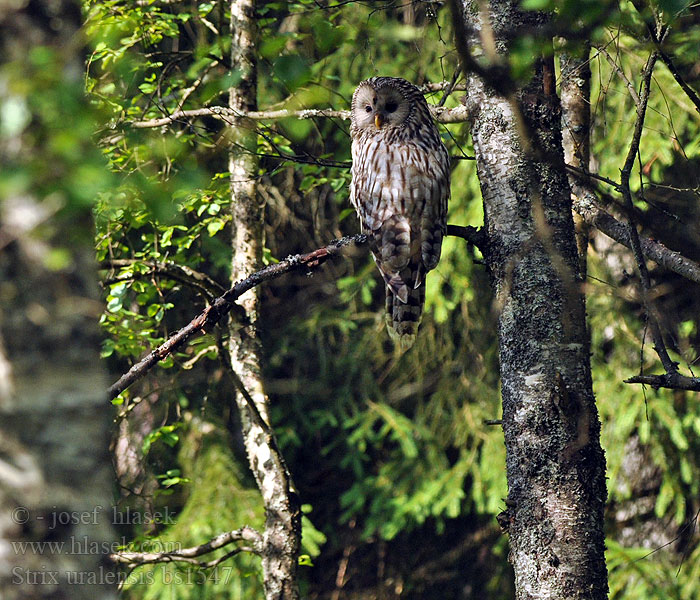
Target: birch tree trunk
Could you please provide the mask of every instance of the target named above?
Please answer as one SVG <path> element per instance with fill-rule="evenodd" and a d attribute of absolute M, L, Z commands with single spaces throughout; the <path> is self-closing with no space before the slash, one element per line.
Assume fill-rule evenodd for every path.
<path fill-rule="evenodd" d="M 590 89 L 591 81 L 590 58 L 590 44 L 584 43 L 579 48 L 574 47 L 570 50 L 560 54 L 562 121 L 562 134 L 565 163 L 588 172 L 590 156 Z M 589 237 L 588 227 L 580 213 L 574 212 L 574 221 L 579 258 L 579 271 L 584 282 L 587 274 L 587 253 Z"/>
<path fill-rule="evenodd" d="M 604 455 L 599 442 L 600 425 L 592 389 L 588 342 L 569 187 L 563 161 L 560 102 L 553 88 L 552 57 L 536 61 L 532 80 L 524 88 L 513 91 L 493 80 L 509 97 L 499 94 L 480 76 L 468 71 L 467 103 L 484 205 L 487 243 L 484 253 L 496 294 L 499 317 L 499 347 L 508 487 L 507 509 L 498 518 L 510 537 L 510 560 L 515 572 L 516 599 L 606 599 L 607 579 L 604 555 L 603 510 L 606 497 Z M 501 0 L 484 3 L 460 0 L 453 4 L 464 66 L 486 56 L 490 66 L 502 65 L 510 41 L 525 25 L 531 33 L 546 21 L 538 13 L 521 13 L 514 2 Z"/>
<path fill-rule="evenodd" d="M 108 447 L 111 416 L 106 396 L 106 375 L 100 357 L 98 319 L 101 312 L 91 232 L 90 207 L 75 202 L 65 184 L 90 151 L 97 158 L 100 151 L 89 145 L 73 144 L 70 157 L 48 159 L 57 136 L 71 140 L 67 124 L 89 120 L 89 106 L 83 95 L 83 58 L 78 34 L 80 11 L 77 1 L 44 1 L 0 3 L 0 102 L 4 113 L 0 152 L 4 186 L 0 209 L 0 598 L 7 600 L 57 598 L 108 600 L 116 597 L 117 574 L 106 564 L 106 555 L 116 547 L 111 504 L 112 476 Z M 63 102 L 47 107 L 58 94 Z M 9 173 L 16 175 L 8 187 Z"/>
<path fill-rule="evenodd" d="M 289 475 L 279 453 L 271 430 L 268 426 L 268 400 L 264 391 L 260 369 L 262 348 L 257 330 L 259 314 L 259 286 L 244 294 L 238 301 L 245 311 L 247 320 L 245 324 L 233 321 L 230 330 L 230 355 L 233 372 L 242 385 L 236 397 L 242 420 L 244 441 L 251 469 L 261 492 L 266 514 L 262 560 L 263 580 L 267 599 L 295 599 L 299 597 L 296 579 L 297 565 L 300 543 L 300 512 L 290 487 Z M 263 207 L 256 190 L 257 168 L 255 124 L 250 119 L 237 118 L 230 129 L 231 148 L 229 158 L 233 217 L 232 230 L 233 257 L 231 281 L 235 282 L 262 268 Z M 229 107 L 235 111 L 247 112 L 256 110 L 256 0 L 233 0 L 231 4 L 232 72 L 240 76 L 238 84 L 230 90 Z"/>

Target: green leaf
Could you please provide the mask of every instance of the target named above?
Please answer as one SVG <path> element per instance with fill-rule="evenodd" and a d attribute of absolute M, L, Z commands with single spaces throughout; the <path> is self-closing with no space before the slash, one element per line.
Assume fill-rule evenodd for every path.
<path fill-rule="evenodd" d="M 210 237 L 214 237 L 217 233 L 223 229 L 225 225 L 225 221 L 222 219 L 213 219 L 206 224 L 207 231 Z"/>

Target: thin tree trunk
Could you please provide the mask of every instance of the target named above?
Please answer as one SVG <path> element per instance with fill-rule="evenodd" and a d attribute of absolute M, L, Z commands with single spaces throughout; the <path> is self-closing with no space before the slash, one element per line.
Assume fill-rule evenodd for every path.
<path fill-rule="evenodd" d="M 560 54 L 562 121 L 562 131 L 564 155 L 566 163 L 586 171 L 589 169 L 590 151 L 590 87 L 591 81 L 590 58 L 590 43 L 585 43 L 578 47 L 574 47 Z M 581 278 L 585 281 L 587 274 L 587 253 L 589 237 L 588 225 L 579 213 L 574 212 L 574 220 Z"/>
<path fill-rule="evenodd" d="M 99 297 L 91 234 L 91 209 L 72 200 L 63 181 L 91 150 L 77 144 L 70 159 L 56 159 L 49 170 L 44 169 L 47 151 L 58 132 L 56 124 L 90 119 L 89 105 L 83 94 L 83 58 L 78 36 L 80 4 L 67 0 L 0 3 L 0 105 L 15 108 L 1 139 L 0 156 L 3 171 L 19 175 L 0 201 L 0 441 L 0 598 L 11 600 L 47 598 L 84 600 L 116 598 L 117 576 L 104 560 L 116 543 L 111 506 L 112 478 L 109 450 L 111 416 L 105 393 L 106 374 L 100 358 Z M 59 93 L 64 105 L 51 107 L 59 114 L 43 112 L 36 96 Z M 28 60 L 31 52 L 41 50 L 41 62 Z"/>
<path fill-rule="evenodd" d="M 232 369 L 245 391 L 236 395 L 242 418 L 244 441 L 250 465 L 263 498 L 266 516 L 262 561 L 263 579 L 267 599 L 297 599 L 298 595 L 296 577 L 300 538 L 300 513 L 290 489 L 289 476 L 278 452 L 272 432 L 266 425 L 269 421 L 268 400 L 264 391 L 260 369 L 262 348 L 257 329 L 259 313 L 259 288 L 255 287 L 237 301 L 246 310 L 247 323 L 232 322 L 230 330 L 230 353 Z M 260 269 L 263 244 L 263 208 L 256 191 L 258 162 L 256 155 L 256 136 L 254 122 L 237 118 L 230 130 L 231 148 L 229 162 L 233 214 L 232 235 L 233 252 L 232 281 L 237 281 Z M 256 110 L 256 0 L 232 0 L 231 5 L 232 54 L 232 72 L 240 75 L 240 81 L 230 90 L 229 107 L 236 111 L 247 112 Z"/>
<path fill-rule="evenodd" d="M 492 276 L 499 314 L 499 349 L 509 492 L 506 509 L 499 519 L 510 536 L 510 560 L 515 571 L 516 599 L 603 599 L 607 597 L 607 577 L 604 556 L 603 511 L 606 496 L 604 455 L 599 442 L 600 427 L 592 389 L 584 300 L 580 290 L 579 266 L 572 218 L 570 192 L 563 160 L 560 104 L 553 87 L 553 64 L 551 58 L 536 61 L 532 81 L 506 98 L 496 92 L 479 76 L 468 72 L 467 103 L 484 205 L 487 242 L 485 257 Z M 483 3 L 460 0 L 454 4 L 461 54 L 483 51 L 494 66 L 521 25 L 536 28 L 546 20 L 535 13 L 520 13 L 514 2 L 494 1 L 482 12 Z M 470 56 L 462 56 L 463 64 L 469 65 Z"/>

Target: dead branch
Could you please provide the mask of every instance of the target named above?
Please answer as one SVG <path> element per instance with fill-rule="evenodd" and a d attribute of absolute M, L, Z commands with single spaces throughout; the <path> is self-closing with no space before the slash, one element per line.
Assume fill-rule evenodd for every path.
<path fill-rule="evenodd" d="M 700 98 L 696 92 L 689 86 L 678 70 L 671 57 L 663 50 L 662 46 L 665 35 L 668 30 L 666 26 L 662 28 L 660 33 L 658 33 L 655 24 L 645 16 L 645 5 L 639 0 L 633 0 L 633 4 L 635 8 L 644 21 L 659 56 L 681 88 L 694 105 L 697 112 L 700 113 Z"/>
<path fill-rule="evenodd" d="M 109 559 L 114 562 L 122 564 L 132 568 L 140 565 L 171 562 L 183 562 L 204 568 L 214 567 L 228 558 L 238 553 L 245 551 L 260 555 L 262 551 L 262 537 L 260 533 L 251 527 L 245 526 L 239 529 L 220 534 L 204 544 L 175 551 L 163 552 L 119 552 L 110 554 Z M 236 547 L 225 555 L 211 561 L 199 561 L 195 558 L 224 547 L 232 543 L 241 541 L 247 542 L 251 545 Z"/>
<path fill-rule="evenodd" d="M 619 221 L 598 204 L 596 194 L 589 188 L 578 181 L 574 181 L 572 188 L 575 197 L 573 203 L 574 210 L 583 217 L 586 222 L 617 242 L 631 249 L 630 231 L 627 225 Z M 700 284 L 700 264 L 670 249 L 661 243 L 640 235 L 640 246 L 643 255 L 665 268 Z"/>
<path fill-rule="evenodd" d="M 621 183 L 622 193 L 628 213 L 628 223 L 631 245 L 640 276 L 641 287 L 643 302 L 649 317 L 649 322 L 655 350 L 659 357 L 667 374 L 677 372 L 677 365 L 668 355 L 660 325 L 660 319 L 650 295 L 651 285 L 649 274 L 641 248 L 640 238 L 632 218 L 634 208 L 629 182 L 632 169 L 639 149 L 650 91 L 651 78 L 658 55 L 655 50 L 650 56 L 644 68 L 642 76 L 642 89 L 637 107 L 637 115 L 628 153 L 621 172 Z"/>

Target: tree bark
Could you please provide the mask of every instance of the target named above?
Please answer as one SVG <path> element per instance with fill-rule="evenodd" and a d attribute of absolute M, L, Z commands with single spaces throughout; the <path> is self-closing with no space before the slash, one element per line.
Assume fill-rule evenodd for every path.
<path fill-rule="evenodd" d="M 277 448 L 269 423 L 268 399 L 264 391 L 260 368 L 262 349 L 257 329 L 259 313 L 259 287 L 243 294 L 238 302 L 245 310 L 248 319 L 243 328 L 240 323 L 232 323 L 230 330 L 230 353 L 232 369 L 242 388 L 236 396 L 242 419 L 244 441 L 250 465 L 263 499 L 266 517 L 262 556 L 263 582 L 267 599 L 295 599 L 299 597 L 296 578 L 300 539 L 300 512 L 290 488 L 289 476 Z M 231 148 L 229 158 L 233 221 L 232 242 L 233 248 L 232 281 L 236 282 L 260 269 L 262 265 L 263 233 L 263 206 L 258 197 L 256 187 L 258 164 L 256 153 L 257 138 L 254 123 L 248 118 L 237 118 L 230 129 Z M 230 90 L 229 107 L 238 114 L 257 110 L 256 61 L 256 0 L 232 0 L 231 5 L 232 55 L 232 71 L 241 76 L 238 84 Z"/>
<path fill-rule="evenodd" d="M 607 576 L 604 555 L 603 510 L 606 497 L 604 455 L 599 442 L 600 427 L 592 387 L 584 305 L 571 209 L 571 197 L 563 159 L 560 104 L 552 85 L 553 68 L 551 56 L 535 61 L 531 81 L 505 98 L 480 76 L 468 71 L 467 103 L 484 205 L 487 246 L 484 252 L 496 294 L 499 317 L 499 348 L 508 487 L 507 509 L 498 518 L 510 537 L 510 561 L 514 567 L 517 599 L 603 599 L 607 597 Z M 520 27 L 535 30 L 547 20 L 541 14 L 520 12 L 514 2 L 493 0 L 485 11 L 483 3 L 460 0 L 454 4 L 461 53 L 464 66 L 469 65 L 478 51 L 487 55 L 492 65 L 500 65 Z"/>
<path fill-rule="evenodd" d="M 101 360 L 98 322 L 100 307 L 89 206 L 72 201 L 63 179 L 92 151 L 99 158 L 98 149 L 77 144 L 70 159 L 55 159 L 47 170 L 43 168 L 62 123 L 90 119 L 90 107 L 83 95 L 83 61 L 78 35 L 80 8 L 77 2 L 39 0 L 32 2 L 1 3 L 0 12 L 0 48 L 4 62 L 0 67 L 0 105 L 14 108 L 4 123 L 0 159 L 6 175 L 17 174 L 0 203 L 0 494 L 0 597 L 7 600 L 47 598 L 58 599 L 115 599 L 117 575 L 106 563 L 106 557 L 116 544 L 111 507 L 112 479 L 109 449 L 111 415 L 105 395 L 106 374 Z M 53 94 L 59 94 L 64 103 L 42 112 Z"/>

